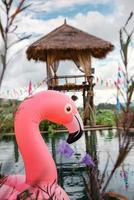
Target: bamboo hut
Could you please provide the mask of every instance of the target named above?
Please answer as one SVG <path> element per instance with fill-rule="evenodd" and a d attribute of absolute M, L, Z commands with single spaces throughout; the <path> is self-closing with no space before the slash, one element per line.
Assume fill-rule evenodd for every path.
<path fill-rule="evenodd" d="M 33 59 L 36 61 L 41 61 L 46 62 L 47 71 L 48 89 L 65 90 L 74 90 L 83 89 L 83 95 L 84 107 L 86 107 L 85 95 L 87 94 L 88 103 L 93 107 L 93 86 L 94 86 L 92 82 L 93 80 L 91 64 L 91 59 L 92 57 L 96 58 L 101 59 L 105 58 L 108 53 L 113 50 L 114 46 L 111 43 L 80 30 L 67 24 L 65 19 L 64 24 L 38 40 L 29 46 L 26 52 L 28 60 Z M 78 69 L 82 71 L 85 78 L 85 82 L 80 85 L 74 84 L 68 84 L 67 80 L 64 86 L 58 84 L 59 79 L 62 78 L 68 79 L 73 77 L 76 79 L 79 77 L 76 75 L 58 77 L 57 74 L 58 67 L 61 60 L 69 60 L 74 61 Z"/>

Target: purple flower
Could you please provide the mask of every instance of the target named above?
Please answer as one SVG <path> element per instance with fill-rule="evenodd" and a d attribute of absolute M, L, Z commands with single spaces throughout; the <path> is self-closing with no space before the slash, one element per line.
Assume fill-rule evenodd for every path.
<path fill-rule="evenodd" d="M 95 167 L 95 165 L 92 158 L 89 154 L 87 154 L 82 158 L 81 163 L 82 163 L 88 166 L 92 166 Z"/>
<path fill-rule="evenodd" d="M 58 149 L 58 153 L 59 153 L 67 158 L 70 158 L 74 153 L 73 149 L 69 146 L 69 144 L 62 140 L 59 142 Z"/>

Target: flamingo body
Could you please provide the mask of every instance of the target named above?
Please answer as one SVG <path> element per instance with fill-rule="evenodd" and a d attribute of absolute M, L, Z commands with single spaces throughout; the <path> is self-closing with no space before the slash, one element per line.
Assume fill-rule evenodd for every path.
<path fill-rule="evenodd" d="M 26 177 L 21 175 L 11 175 L 9 176 L 8 176 L 6 181 L 0 190 L 0 200 L 16 200 L 18 196 L 22 199 L 27 196 L 26 200 L 36 199 L 38 197 L 37 199 L 39 200 L 48 200 L 52 199 L 59 200 L 69 200 L 69 198 L 65 191 L 56 183 L 52 184 L 48 185 L 50 184 L 45 185 L 44 183 L 40 183 L 39 185 L 32 186 L 27 184 L 25 181 Z"/>
<path fill-rule="evenodd" d="M 57 172 L 56 168 L 55 163 L 40 133 L 39 128 L 39 123 L 43 120 L 48 120 L 63 125 L 67 128 L 69 132 L 68 143 L 71 143 L 75 141 L 80 138 L 82 132 L 83 126 L 82 121 L 78 113 L 75 105 L 71 98 L 64 94 L 59 92 L 53 91 L 49 91 L 41 92 L 23 101 L 20 105 L 16 114 L 14 123 L 15 129 L 15 134 L 16 138 L 24 163 L 25 168 L 26 176 L 16 175 L 11 175 L 4 178 L 0 182 L 2 186 L 0 189 L 0 200 L 14 200 L 18 198 L 18 197 L 23 198 L 29 195 L 28 199 L 33 199 L 46 200 L 50 199 L 55 200 L 69 200 L 69 198 L 64 190 L 58 185 L 57 180 Z"/>

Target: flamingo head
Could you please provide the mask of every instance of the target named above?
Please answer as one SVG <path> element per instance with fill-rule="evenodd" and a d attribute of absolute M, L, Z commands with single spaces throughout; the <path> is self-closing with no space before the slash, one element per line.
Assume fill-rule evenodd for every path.
<path fill-rule="evenodd" d="M 45 113 L 45 117 L 46 119 L 55 123 L 60 124 L 67 128 L 69 135 L 67 141 L 70 144 L 76 141 L 82 136 L 83 130 L 83 123 L 81 118 L 79 114 L 75 104 L 73 100 L 68 96 L 63 93 L 55 91 L 47 91 L 49 97 L 50 98 L 46 98 L 46 102 L 48 100 L 48 106 Z"/>

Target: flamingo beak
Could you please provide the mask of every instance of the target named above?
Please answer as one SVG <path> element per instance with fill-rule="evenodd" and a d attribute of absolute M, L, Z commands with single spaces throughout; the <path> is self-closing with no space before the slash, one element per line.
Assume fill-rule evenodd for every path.
<path fill-rule="evenodd" d="M 65 125 L 69 132 L 69 135 L 67 139 L 67 143 L 71 144 L 71 143 L 75 142 L 82 136 L 84 128 L 83 127 L 83 123 L 81 118 L 79 114 L 78 113 L 74 115 L 73 120 L 69 123 Z"/>

